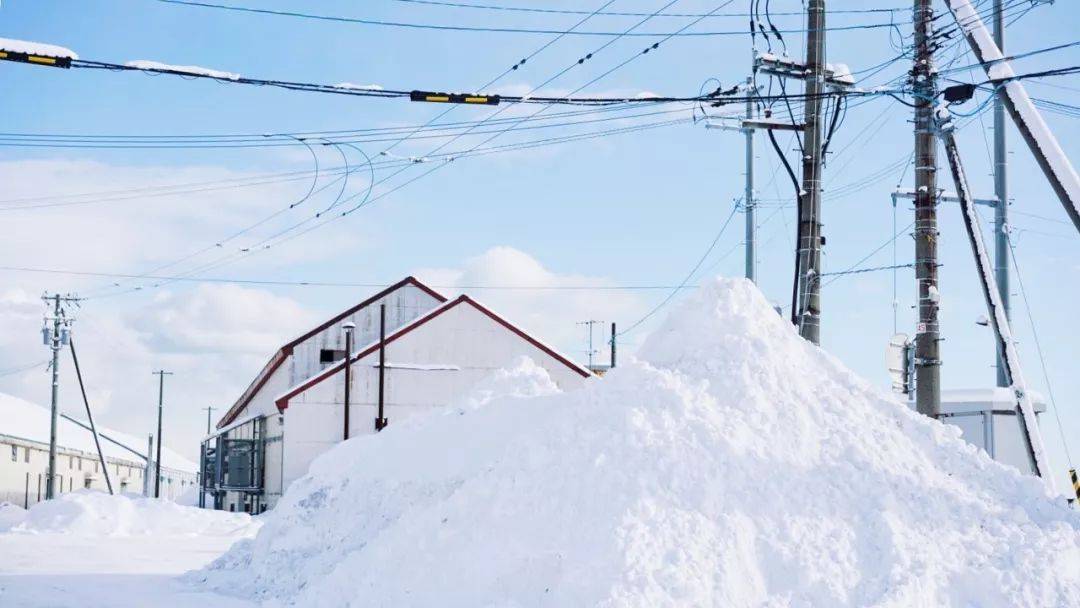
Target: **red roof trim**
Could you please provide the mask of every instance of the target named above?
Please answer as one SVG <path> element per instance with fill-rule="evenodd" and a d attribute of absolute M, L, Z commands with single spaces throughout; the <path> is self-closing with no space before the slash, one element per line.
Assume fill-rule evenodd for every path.
<path fill-rule="evenodd" d="M 265 384 L 273 374 L 292 353 L 295 346 L 333 325 L 348 316 L 368 306 L 407 285 L 411 285 L 430 295 L 439 302 L 445 303 L 447 298 L 424 284 L 414 277 L 410 276 L 388 287 L 359 303 L 347 309 L 339 314 L 279 348 L 253 381 L 217 423 L 216 428 L 221 428 L 233 422 L 243 409 Z"/>
<path fill-rule="evenodd" d="M 451 302 L 431 311 L 425 316 L 419 318 L 386 337 L 385 341 L 387 345 L 463 303 L 468 304 L 582 376 L 587 378 L 593 375 L 589 370 L 573 362 L 553 349 L 539 341 L 511 323 L 466 295 L 462 295 Z M 345 363 L 341 361 L 303 382 L 276 399 L 277 408 L 282 412 L 288 407 L 289 399 L 343 370 Z M 367 356 L 378 350 L 380 342 L 376 341 L 350 358 L 350 362 L 354 362 Z"/>

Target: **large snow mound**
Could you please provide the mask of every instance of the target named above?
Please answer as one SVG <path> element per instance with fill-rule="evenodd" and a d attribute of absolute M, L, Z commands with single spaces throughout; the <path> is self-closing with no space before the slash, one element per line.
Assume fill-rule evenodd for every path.
<path fill-rule="evenodd" d="M 60 495 L 55 499 L 38 503 L 26 510 L 17 507 L 5 509 L 0 504 L 0 533 L 27 534 L 57 533 L 84 536 L 142 536 L 147 535 L 164 537 L 187 536 L 253 536 L 260 523 L 246 514 L 221 512 L 179 505 L 171 501 L 147 498 L 135 495 L 110 495 L 100 491 L 80 490 Z"/>
<path fill-rule="evenodd" d="M 957 606 L 1076 606 L 1080 600 L 1080 518 L 1035 479 L 999 464 L 959 439 L 958 430 L 916 415 L 798 337 L 749 281 L 717 279 L 689 298 L 643 346 L 641 358 L 566 394 L 497 398 L 477 408 L 460 408 L 345 442 L 315 461 L 308 475 L 294 483 L 254 540 L 241 543 L 193 579 L 220 590 L 301 606 Z"/>

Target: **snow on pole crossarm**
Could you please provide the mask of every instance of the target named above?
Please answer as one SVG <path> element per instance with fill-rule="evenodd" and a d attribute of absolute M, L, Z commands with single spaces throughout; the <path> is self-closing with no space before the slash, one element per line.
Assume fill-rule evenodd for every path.
<path fill-rule="evenodd" d="M 952 125 L 948 110 L 942 107 L 935 112 L 941 137 L 960 202 L 965 227 L 977 266 L 981 285 L 993 328 L 998 341 L 997 346 L 1018 407 L 1021 426 L 1035 473 L 1041 477 L 1051 490 L 1055 492 L 1055 483 L 1048 461 L 1038 424 L 1031 393 L 1027 391 L 1009 321 L 998 289 L 993 266 L 984 243 L 981 227 L 967 178 L 960 159 Z"/>
<path fill-rule="evenodd" d="M 66 68 L 70 67 L 71 61 L 79 58 L 74 51 L 61 46 L 38 42 L 4 38 L 0 38 L 0 60 L 4 60 Z"/>
<path fill-rule="evenodd" d="M 241 76 L 237 73 L 224 71 L 193 65 L 173 65 L 150 60 L 133 60 L 125 63 L 125 66 L 140 70 L 171 73 L 196 75 L 225 80 L 238 80 Z"/>
<path fill-rule="evenodd" d="M 1077 230 L 1080 231 L 1080 177 L 1064 152 L 1056 138 L 1035 107 L 1022 84 L 1018 81 L 1009 61 L 1005 58 L 969 0 L 947 0 L 948 5 L 958 25 L 963 31 L 977 58 L 996 87 L 996 92 L 1008 110 L 1017 128 L 1025 140 Z"/>

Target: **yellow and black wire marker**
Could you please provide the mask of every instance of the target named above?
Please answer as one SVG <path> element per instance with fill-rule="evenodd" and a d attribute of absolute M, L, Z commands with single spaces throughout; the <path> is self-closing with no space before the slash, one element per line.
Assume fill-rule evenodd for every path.
<path fill-rule="evenodd" d="M 72 59 L 69 57 L 57 57 L 0 49 L 0 60 L 10 61 L 64 68 L 70 68 Z"/>
<path fill-rule="evenodd" d="M 416 102 L 448 103 L 463 104 L 494 105 L 499 105 L 500 101 L 500 95 L 489 95 L 467 94 L 435 92 L 421 91 L 415 90 L 410 92 L 410 100 Z"/>

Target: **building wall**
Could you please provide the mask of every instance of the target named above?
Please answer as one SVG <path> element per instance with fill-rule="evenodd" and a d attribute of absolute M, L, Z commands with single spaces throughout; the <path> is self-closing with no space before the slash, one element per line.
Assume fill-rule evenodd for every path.
<path fill-rule="evenodd" d="M 0 435 L 0 501 L 27 507 L 45 499 L 48 467 L 48 445 Z M 72 450 L 58 446 L 57 465 L 57 493 L 63 493 L 83 489 L 107 491 L 107 486 L 97 455 L 77 450 Z M 115 491 L 142 494 L 145 462 L 134 459 L 130 460 L 106 457 Z M 163 468 L 162 495 L 173 500 L 195 484 L 196 478 L 195 474 Z"/>
<path fill-rule="evenodd" d="M 409 417 L 439 409 L 463 399 L 478 382 L 524 355 L 546 369 L 555 383 L 564 391 L 580 387 L 587 379 L 535 345 L 515 334 L 469 304 L 460 304 L 387 345 L 386 357 L 384 413 L 391 425 Z M 306 473 L 311 462 L 342 439 L 344 412 L 344 373 L 338 373 L 291 398 L 285 411 L 284 482 L 285 486 Z M 350 416 L 350 437 L 374 433 L 378 391 L 378 351 L 353 363 Z"/>
<path fill-rule="evenodd" d="M 335 322 L 294 346 L 291 355 L 287 355 L 286 361 L 275 370 L 264 384 L 252 397 L 248 404 L 235 416 L 236 420 L 256 415 L 270 416 L 277 413 L 275 399 L 292 387 L 329 367 L 332 363 L 321 363 L 321 351 L 325 349 L 345 352 L 343 324 L 350 321 L 356 324 L 354 349 L 357 350 L 379 339 L 380 305 L 386 303 L 386 329 L 390 332 L 438 306 L 442 303 L 427 292 L 411 284 L 407 284 L 364 308 Z"/>

